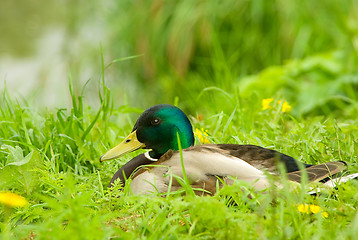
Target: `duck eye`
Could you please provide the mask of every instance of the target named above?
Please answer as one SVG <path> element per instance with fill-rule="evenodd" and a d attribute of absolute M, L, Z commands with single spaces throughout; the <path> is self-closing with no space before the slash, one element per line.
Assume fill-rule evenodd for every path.
<path fill-rule="evenodd" d="M 159 118 L 155 118 L 151 120 L 151 124 L 154 126 L 156 126 L 160 124 L 160 122 L 161 122 Z"/>

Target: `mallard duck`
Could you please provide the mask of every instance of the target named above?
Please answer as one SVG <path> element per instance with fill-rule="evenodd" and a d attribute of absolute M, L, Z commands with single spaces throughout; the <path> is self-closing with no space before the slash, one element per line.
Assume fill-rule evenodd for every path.
<path fill-rule="evenodd" d="M 257 190 L 265 189 L 270 186 L 266 173 L 279 174 L 279 162 L 284 166 L 289 180 L 296 182 L 301 182 L 301 173 L 300 168 L 305 167 L 309 181 L 320 181 L 325 180 L 336 174 L 346 170 L 347 166 L 345 162 L 341 161 L 332 162 L 316 165 L 301 163 L 292 157 L 276 151 L 253 145 L 223 144 L 207 144 L 194 146 L 194 136 L 191 123 L 185 113 L 175 106 L 164 104 L 160 104 L 149 108 L 142 113 L 136 122 L 132 131 L 121 143 L 110 150 L 101 157 L 100 161 L 110 160 L 141 148 L 150 149 L 147 153 L 138 155 L 121 167 L 114 175 L 110 182 L 109 188 L 118 178 L 124 186 L 127 178 L 132 178 L 130 187 L 133 194 L 146 194 L 154 192 L 167 192 L 169 187 L 172 192 L 182 187 L 179 182 L 169 176 L 176 176 L 183 177 L 182 160 L 187 178 L 195 189 L 199 188 L 204 189 L 206 193 L 214 194 L 219 186 L 233 183 L 232 177 L 248 182 Z M 180 142 L 182 151 L 178 151 Z M 201 194 L 199 190 L 195 193 Z"/>

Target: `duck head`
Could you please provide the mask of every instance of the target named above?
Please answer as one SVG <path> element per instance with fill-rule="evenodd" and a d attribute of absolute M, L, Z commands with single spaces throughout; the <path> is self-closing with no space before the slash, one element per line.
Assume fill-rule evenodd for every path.
<path fill-rule="evenodd" d="M 180 143 L 182 148 L 188 148 L 194 144 L 194 137 L 192 127 L 190 122 L 186 115 L 177 107 L 167 104 L 160 104 L 149 108 L 142 113 L 135 124 L 131 133 L 118 145 L 109 151 L 100 158 L 100 161 L 103 161 L 117 158 L 125 154 L 141 148 L 152 149 L 149 153 L 150 157 L 158 159 L 159 158 L 170 149 L 175 150 L 179 150 L 178 137 L 179 135 Z"/>

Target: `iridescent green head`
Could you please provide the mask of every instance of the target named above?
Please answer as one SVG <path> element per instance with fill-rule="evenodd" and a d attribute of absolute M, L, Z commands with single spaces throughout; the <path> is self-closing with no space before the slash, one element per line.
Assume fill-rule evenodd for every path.
<path fill-rule="evenodd" d="M 182 148 L 188 148 L 194 144 L 194 137 L 191 124 L 186 115 L 178 108 L 174 106 L 166 104 L 159 104 L 161 105 L 156 105 L 148 109 L 140 116 L 135 125 L 132 132 L 136 130 L 138 141 L 144 143 L 146 149 L 152 149 L 151 157 L 158 158 L 170 149 L 175 150 L 179 149 L 177 133 L 179 135 L 180 143 Z"/>
<path fill-rule="evenodd" d="M 180 143 L 182 148 L 188 148 L 194 144 L 194 137 L 192 127 L 190 122 L 186 115 L 177 107 L 167 104 L 159 104 L 161 105 L 156 105 L 144 111 L 138 119 L 130 135 L 121 143 L 101 157 L 101 161 L 116 158 L 124 154 L 135 150 L 141 148 L 151 149 L 150 153 L 149 153 L 152 158 L 158 158 L 168 151 L 170 149 L 175 150 L 179 150 L 178 137 L 179 135 Z"/>

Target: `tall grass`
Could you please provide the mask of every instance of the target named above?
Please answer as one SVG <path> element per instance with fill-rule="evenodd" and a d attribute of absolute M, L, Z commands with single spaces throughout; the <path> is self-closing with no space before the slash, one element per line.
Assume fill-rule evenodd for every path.
<path fill-rule="evenodd" d="M 109 23 L 108 27 L 112 33 L 114 44 L 111 49 L 118 54 L 124 52 L 131 56 L 136 53 L 144 55 L 135 63 L 143 83 L 149 84 L 169 73 L 174 79 L 184 81 L 184 79 L 176 79 L 175 75 L 185 77 L 191 72 L 212 73 L 213 67 L 212 61 L 218 57 L 226 66 L 232 69 L 234 76 L 242 76 L 255 73 L 271 65 L 281 65 L 288 59 L 303 58 L 317 53 L 341 49 L 353 57 L 358 52 L 352 44 L 357 33 L 354 26 L 356 22 L 357 6 L 353 0 L 345 0 L 341 2 L 330 0 L 323 3 L 308 1 L 199 1 L 167 1 L 155 0 L 147 1 L 138 0 L 115 2 L 108 11 Z M 222 57 L 218 56 L 217 45 L 222 49 L 221 53 Z M 210 81 L 221 81 L 216 78 L 211 78 Z"/>
<path fill-rule="evenodd" d="M 60 109 L 56 111 L 34 112 L 31 107 L 13 100 L 5 90 L 1 102 L 1 152 L 0 189 L 14 191 L 26 197 L 30 205 L 26 208 L 13 210 L 8 225 L 4 215 L 0 218 L 2 231 L 9 226 L 11 238 L 60 239 L 68 237 L 74 239 L 147 238 L 151 239 L 166 238 L 180 239 L 273 238 L 284 239 L 289 238 L 310 239 L 315 237 L 332 239 L 353 237 L 357 231 L 357 182 L 351 182 L 315 197 L 305 194 L 305 190 L 294 190 L 289 186 L 271 191 L 266 194 L 256 193 L 243 183 L 225 187 L 213 197 L 199 197 L 188 195 L 169 194 L 165 197 L 130 196 L 127 189 L 122 193 L 117 185 L 113 190 L 107 189 L 108 182 L 115 171 L 137 153 L 129 154 L 118 161 L 106 162 L 100 165 L 98 161 L 99 156 L 119 141 L 132 129 L 133 121 L 128 118 L 130 114 L 139 110 L 125 106 L 115 110 L 112 106 L 111 94 L 103 79 L 98 83 L 101 88 L 98 98 L 102 105 L 97 109 L 91 109 L 83 100 L 85 87 L 79 96 L 75 96 L 71 82 L 69 84 L 73 105 L 71 109 Z M 349 163 L 351 172 L 357 171 L 357 119 L 341 116 L 338 120 L 328 116 L 295 117 L 291 114 L 282 112 L 280 104 L 274 104 L 271 109 L 262 110 L 261 97 L 255 94 L 243 99 L 238 93 L 213 88 L 205 90 L 198 97 L 204 104 L 205 112 L 199 109 L 190 117 L 195 128 L 207 130 L 209 140 L 214 143 L 254 144 L 275 149 L 288 154 L 304 162 L 314 164 L 330 161 L 343 160 Z M 318 205 L 322 210 L 318 213 L 301 213 L 297 207 L 301 204 Z M 223 96 L 215 99 L 218 105 L 212 105 L 211 91 Z M 177 104 L 181 107 L 186 105 L 179 100 Z M 218 112 L 220 102 L 224 111 Z"/>
<path fill-rule="evenodd" d="M 110 53 L 113 57 L 139 55 L 138 58 L 113 66 L 107 77 L 116 89 L 118 101 L 125 103 L 119 96 L 126 95 L 130 101 L 137 101 L 140 107 L 145 108 L 144 103 L 154 104 L 164 102 L 173 102 L 176 96 L 185 104 L 186 110 L 194 113 L 202 99 L 197 99 L 198 95 L 208 94 L 218 96 L 228 102 L 228 97 L 234 93 L 242 93 L 242 97 L 246 97 L 250 94 L 257 94 L 266 98 L 277 94 L 296 105 L 293 114 L 297 115 L 313 113 L 328 114 L 338 109 L 337 116 L 351 112 L 348 102 L 356 106 L 357 74 L 357 50 L 355 42 L 357 32 L 354 26 L 357 22 L 357 4 L 350 0 L 339 2 L 332 0 L 319 4 L 309 1 L 168 1 L 152 0 L 148 1 L 116 1 L 106 13 L 109 19 L 108 30 L 112 33 L 109 39 Z M 222 89 L 230 94 L 223 95 L 211 87 Z M 128 82 L 136 82 L 134 89 Z M 204 88 L 206 93 L 200 93 Z"/>

